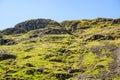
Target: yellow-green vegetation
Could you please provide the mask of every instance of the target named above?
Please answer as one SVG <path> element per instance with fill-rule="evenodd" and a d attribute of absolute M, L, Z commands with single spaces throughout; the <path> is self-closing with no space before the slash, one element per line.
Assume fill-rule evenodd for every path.
<path fill-rule="evenodd" d="M 119 64 L 120 58 L 120 47 L 120 20 L 118 19 L 96 18 L 98 19 L 88 20 L 82 20 L 64 21 L 60 23 L 54 22 L 55 21 L 45 22 L 50 20 L 44 20 L 43 22 L 45 26 L 42 26 L 42 23 L 39 23 L 39 28 L 35 26 L 38 22 L 35 23 L 34 27 L 23 31 L 23 32 L 20 30 L 26 29 L 26 26 L 22 26 L 22 29 L 19 30 L 20 25 L 24 25 L 24 24 L 28 25 L 27 28 L 29 28 L 28 22 L 30 22 L 30 21 L 22 23 L 16 25 L 15 29 L 13 28 L 1 31 L 0 34 L 1 38 L 0 39 L 0 80 L 110 80 L 119 80 L 120 78 L 120 67 L 119 69 L 120 63 Z M 17 32 L 13 31 L 12 33 L 11 30 L 17 30 Z M 34 22 L 37 21 L 35 20 L 30 20 Z M 40 22 L 41 20 L 36 20 L 39 21 Z"/>

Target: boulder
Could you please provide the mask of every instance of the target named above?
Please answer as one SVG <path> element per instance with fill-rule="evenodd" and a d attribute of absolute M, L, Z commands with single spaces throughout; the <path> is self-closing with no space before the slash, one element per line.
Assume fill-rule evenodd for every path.
<path fill-rule="evenodd" d="M 103 39 L 108 40 L 114 40 L 114 37 L 110 35 L 108 35 Z"/>
<path fill-rule="evenodd" d="M 69 74 L 74 73 L 74 69 L 73 68 L 69 68 L 71 69 L 68 69 L 68 73 L 71 73 Z"/>
<path fill-rule="evenodd" d="M 0 45 L 12 45 L 16 43 L 14 40 L 10 39 L 0 39 Z"/>
<path fill-rule="evenodd" d="M 104 38 L 104 36 L 100 34 L 96 34 L 92 36 L 87 40 L 100 40 Z"/>
<path fill-rule="evenodd" d="M 35 67 L 30 63 L 29 63 L 24 64 L 28 67 Z"/>
<path fill-rule="evenodd" d="M 33 75 L 35 71 L 34 69 L 29 69 L 25 71 L 25 74 L 29 75 Z"/>
<path fill-rule="evenodd" d="M 1 60 L 12 59 L 16 59 L 16 56 L 12 54 L 2 53 L 0 53 L 0 62 Z"/>
<path fill-rule="evenodd" d="M 43 73 L 44 72 L 44 68 L 39 68 L 38 67 L 37 72 Z"/>

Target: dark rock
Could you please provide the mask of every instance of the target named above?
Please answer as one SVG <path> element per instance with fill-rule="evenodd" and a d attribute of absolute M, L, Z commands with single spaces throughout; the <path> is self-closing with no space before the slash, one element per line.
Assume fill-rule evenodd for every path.
<path fill-rule="evenodd" d="M 25 33 L 26 31 L 27 30 L 20 28 L 8 28 L 5 30 L 3 30 L 3 34 L 7 34 L 5 35 L 16 33 L 14 34 Z"/>
<path fill-rule="evenodd" d="M 96 34 L 94 35 L 87 40 L 100 40 L 104 38 L 104 36 L 100 34 Z"/>
<path fill-rule="evenodd" d="M 35 67 L 30 63 L 29 63 L 24 64 L 28 67 Z"/>
<path fill-rule="evenodd" d="M 90 26 L 82 26 L 78 29 L 86 29 L 90 28 Z"/>
<path fill-rule="evenodd" d="M 37 38 L 39 36 L 36 34 L 32 34 L 34 35 L 30 35 L 29 38 Z"/>
<path fill-rule="evenodd" d="M 31 75 L 32 74 L 33 75 L 35 71 L 34 69 L 30 69 L 26 70 L 25 74 Z"/>
<path fill-rule="evenodd" d="M 33 56 L 25 56 L 24 59 L 28 59 L 32 57 Z"/>
<path fill-rule="evenodd" d="M 13 28 L 8 28 L 5 30 L 3 30 L 3 33 L 6 34 L 11 34 L 16 30 Z"/>
<path fill-rule="evenodd" d="M 65 80 L 72 77 L 73 75 L 65 73 L 56 73 L 54 74 L 57 79 L 60 80 Z"/>
<path fill-rule="evenodd" d="M 10 80 L 12 78 L 7 77 L 9 78 L 5 78 L 5 80 Z"/>
<path fill-rule="evenodd" d="M 58 51 L 62 53 L 65 53 L 66 51 L 66 49 L 64 48 L 60 48 Z"/>
<path fill-rule="evenodd" d="M 17 43 L 13 40 L 11 39 L 10 39 L 0 39 L 0 45 L 12 45 Z"/>
<path fill-rule="evenodd" d="M 109 35 L 105 37 L 105 40 L 114 40 L 114 37 Z"/>
<path fill-rule="evenodd" d="M 16 56 L 12 54 L 10 54 L 4 53 L 6 54 L 0 53 L 0 60 L 12 59 L 16 59 Z"/>
<path fill-rule="evenodd" d="M 44 72 L 44 68 L 39 68 L 38 67 L 37 72 L 43 73 Z"/>
<path fill-rule="evenodd" d="M 74 69 L 70 67 L 70 69 L 68 69 L 68 73 L 71 73 L 69 74 L 74 73 Z"/>
<path fill-rule="evenodd" d="M 99 68 L 104 68 L 106 66 L 101 65 L 97 65 L 96 68 L 101 69 Z"/>

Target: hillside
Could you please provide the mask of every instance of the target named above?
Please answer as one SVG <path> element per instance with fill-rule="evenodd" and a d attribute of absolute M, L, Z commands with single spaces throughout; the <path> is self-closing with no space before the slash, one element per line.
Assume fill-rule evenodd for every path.
<path fill-rule="evenodd" d="M 106 18 L 97 18 L 95 19 L 89 20 L 85 19 L 81 20 L 71 20 L 60 22 L 60 23 L 53 20 L 47 19 L 35 19 L 29 20 L 16 24 L 14 27 L 10 28 L 0 31 L 0 80 L 120 80 L 120 26 L 120 18 L 116 19 Z"/>

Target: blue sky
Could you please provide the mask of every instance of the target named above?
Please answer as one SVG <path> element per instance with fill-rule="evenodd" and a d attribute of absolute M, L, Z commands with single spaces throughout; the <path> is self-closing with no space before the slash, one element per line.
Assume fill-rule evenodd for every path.
<path fill-rule="evenodd" d="M 72 20 L 87 19 L 91 19 L 99 17 L 114 18 L 120 18 L 120 0 L 0 0 L 0 28 L 1 30 L 9 27 L 14 27 L 14 25 L 20 22 L 30 19 L 43 18 L 56 20 L 56 21 L 60 22 L 64 20 Z"/>

